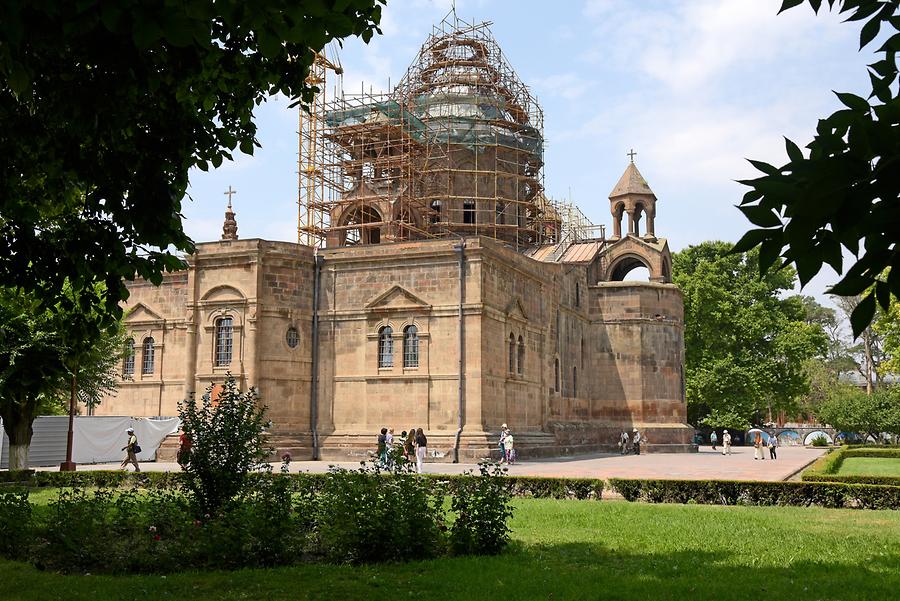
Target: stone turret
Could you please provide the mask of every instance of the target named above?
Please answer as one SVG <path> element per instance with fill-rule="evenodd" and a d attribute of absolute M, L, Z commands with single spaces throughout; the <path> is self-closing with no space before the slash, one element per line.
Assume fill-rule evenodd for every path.
<path fill-rule="evenodd" d="M 229 198 L 225 214 L 225 218 L 223 228 L 222 240 L 237 240 L 238 238 L 237 232 L 238 228 L 234 212 L 232 208 L 231 196 L 236 192 L 229 187 L 229 191 L 225 193 Z"/>
<path fill-rule="evenodd" d="M 626 234 L 640 237 L 640 222 L 642 215 L 646 215 L 646 227 L 643 237 L 651 241 L 656 239 L 654 225 L 656 210 L 656 197 L 632 160 L 609 196 L 611 212 L 613 217 L 613 238 L 622 238 L 621 225 L 623 214 L 628 214 L 628 228 Z"/>

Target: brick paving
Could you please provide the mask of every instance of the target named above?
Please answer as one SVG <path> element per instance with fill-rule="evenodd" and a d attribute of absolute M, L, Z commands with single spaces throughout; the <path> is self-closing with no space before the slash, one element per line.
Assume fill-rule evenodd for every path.
<path fill-rule="evenodd" d="M 778 460 L 753 460 L 753 447 L 733 447 L 731 456 L 725 456 L 707 446 L 697 453 L 681 454 L 644 454 L 639 456 L 611 454 L 596 454 L 562 458 L 522 461 L 510 467 L 510 475 L 607 478 L 614 477 L 649 478 L 758 480 L 785 480 L 823 454 L 823 449 L 799 447 L 782 447 L 778 449 Z M 331 464 L 353 469 L 359 466 L 358 462 L 327 462 L 295 461 L 289 466 L 292 472 L 325 472 Z M 478 467 L 471 464 L 426 463 L 426 473 L 454 474 Z M 142 463 L 142 469 L 146 471 L 180 471 L 176 463 Z M 119 464 L 78 465 L 78 470 L 118 469 Z M 57 468 L 38 468 L 52 470 Z"/>

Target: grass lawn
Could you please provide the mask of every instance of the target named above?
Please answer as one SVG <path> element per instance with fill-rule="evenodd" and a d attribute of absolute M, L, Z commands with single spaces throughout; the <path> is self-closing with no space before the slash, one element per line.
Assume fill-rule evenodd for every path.
<path fill-rule="evenodd" d="M 840 475 L 892 476 L 900 477 L 900 458 L 857 457 L 847 457 L 842 463 L 838 473 Z"/>
<path fill-rule="evenodd" d="M 615 501 L 518 500 L 512 522 L 514 545 L 505 555 L 487 558 L 462 558 L 362 567 L 317 565 L 226 573 L 193 573 L 162 576 L 64 576 L 40 572 L 28 565 L 0 560 L 0 600 L 21 600 L 186 599 L 333 600 L 420 599 L 436 600 L 625 599 L 794 599 L 891 599 L 900 591 L 900 511 L 882 511 L 629 504 Z"/>

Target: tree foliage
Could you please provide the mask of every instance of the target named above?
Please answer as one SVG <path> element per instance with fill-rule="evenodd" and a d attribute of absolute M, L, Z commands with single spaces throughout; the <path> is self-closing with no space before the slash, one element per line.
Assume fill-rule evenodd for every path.
<path fill-rule="evenodd" d="M 868 66 L 872 89 L 868 99 L 848 93 L 836 93 L 844 108 L 818 122 L 815 136 L 803 152 L 794 142 L 785 139 L 789 162 L 779 167 L 759 161 L 749 161 L 764 175 L 741 183 L 753 188 L 743 196 L 740 209 L 757 229 L 749 230 L 735 246 L 736 253 L 759 247 L 758 263 L 761 273 L 789 264 L 795 265 L 801 285 L 811 281 L 825 262 L 842 275 L 844 248 L 858 258 L 829 292 L 840 296 L 865 295 L 850 316 L 854 336 L 858 336 L 874 318 L 876 302 L 887 310 L 891 295 L 900 297 L 900 269 L 894 269 L 884 278 L 885 268 L 900 267 L 900 202 L 900 99 L 898 95 L 896 54 L 900 48 L 900 0 L 827 0 L 828 6 L 848 15 L 847 21 L 863 22 L 860 38 L 860 49 L 871 43 L 883 29 L 887 39 L 877 51 L 883 58 Z M 783 0 L 782 11 L 801 5 L 805 0 Z M 817 14 L 823 0 L 806 0 Z"/>
<path fill-rule="evenodd" d="M 709 415 L 706 424 L 727 427 L 723 419 L 733 426 L 757 420 L 767 410 L 793 409 L 799 396 L 808 391 L 809 381 L 803 364 L 808 358 L 823 354 L 828 343 L 819 325 L 805 323 L 801 302 L 794 298 L 781 299 L 781 293 L 793 289 L 794 275 L 790 269 L 774 271 L 759 279 L 756 272 L 756 251 L 744 254 L 730 254 L 730 244 L 722 242 L 708 242 L 681 250 L 673 256 L 673 278 L 684 294 L 685 320 L 685 381 L 689 422 L 696 424 Z"/>
<path fill-rule="evenodd" d="M 124 281 L 140 277 L 159 284 L 163 272 L 184 267 L 178 252 L 192 252 L 193 244 L 182 228 L 181 203 L 187 190 L 189 169 L 217 167 L 237 150 L 250 155 L 258 145 L 253 110 L 271 94 L 282 93 L 298 102 L 308 102 L 316 89 L 306 82 L 315 52 L 332 40 L 356 34 L 368 42 L 377 28 L 384 0 L 321 0 L 305 2 L 286 0 L 149 0 L 86 0 L 77 2 L 5 2 L 0 5 L 0 195 L 0 285 L 24 288 L 46 307 L 70 311 L 64 285 L 72 286 L 81 301 L 102 307 L 108 324 L 121 316 L 119 302 L 128 296 Z"/>
<path fill-rule="evenodd" d="M 115 390 L 123 345 L 123 331 L 119 322 L 110 327 L 100 327 L 99 322 L 104 320 L 102 313 L 92 310 L 90 305 L 83 311 L 72 287 L 64 286 L 64 293 L 70 301 L 65 307 L 43 308 L 34 295 L 23 291 L 0 287 L 0 414 L 11 445 L 27 447 L 31 440 L 33 420 L 40 414 L 67 412 L 74 379 L 77 400 L 90 406 L 97 403 L 102 395 Z M 23 451 L 22 461 L 27 460 L 27 451 Z"/>
<path fill-rule="evenodd" d="M 882 387 L 869 394 L 855 387 L 847 385 L 841 385 L 834 388 L 828 399 L 820 405 L 816 414 L 820 422 L 830 425 L 838 430 L 863 434 L 879 441 L 881 432 L 900 435 L 900 387 Z"/>

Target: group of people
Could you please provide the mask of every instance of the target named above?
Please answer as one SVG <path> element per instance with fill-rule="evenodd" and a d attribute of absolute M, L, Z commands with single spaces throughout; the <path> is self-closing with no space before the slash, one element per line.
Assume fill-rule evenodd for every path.
<path fill-rule="evenodd" d="M 777 438 L 774 434 L 768 436 L 768 440 L 764 443 L 762 433 L 758 433 L 754 441 L 754 460 L 764 460 L 764 447 L 768 447 L 770 454 L 770 460 L 777 460 L 777 452 L 776 450 L 778 445 Z"/>
<path fill-rule="evenodd" d="M 412 428 L 408 431 L 404 430 L 400 435 L 399 440 L 395 439 L 393 428 L 382 428 L 377 438 L 376 461 L 381 465 L 388 468 L 394 465 L 398 456 L 402 457 L 407 461 L 411 461 L 415 457 L 417 473 L 423 473 L 423 464 L 427 454 L 427 438 L 422 428 Z"/>
<path fill-rule="evenodd" d="M 617 443 L 620 448 L 620 454 L 625 455 L 631 453 L 636 455 L 640 455 L 640 450 L 641 444 L 645 442 L 644 438 L 637 428 L 634 428 L 631 436 L 629 437 L 628 431 L 623 431 L 620 436 L 618 443 Z"/>
<path fill-rule="evenodd" d="M 501 456 L 500 463 L 511 465 L 515 463 L 516 459 L 516 454 L 514 446 L 514 438 L 506 423 L 503 423 L 501 427 L 499 442 L 499 447 Z"/>
<path fill-rule="evenodd" d="M 764 448 L 768 447 L 770 455 L 770 459 L 777 460 L 777 452 L 778 442 L 777 437 L 774 433 L 768 436 L 768 440 L 764 442 L 762 433 L 757 433 L 754 440 L 754 460 L 764 460 Z M 722 455 L 731 455 L 732 437 L 726 428 L 723 430 L 722 445 Z M 710 441 L 712 450 L 717 450 L 718 436 L 714 430 L 710 436 Z"/>

